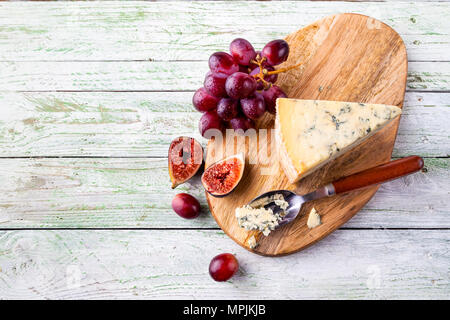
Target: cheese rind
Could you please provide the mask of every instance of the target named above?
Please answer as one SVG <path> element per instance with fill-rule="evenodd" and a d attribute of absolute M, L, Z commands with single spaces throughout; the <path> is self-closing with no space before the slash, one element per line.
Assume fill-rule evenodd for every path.
<path fill-rule="evenodd" d="M 352 147 L 360 143 L 380 129 L 396 117 L 401 114 L 401 109 L 395 106 L 386 105 L 314 100 L 303 100 L 281 98 L 277 100 L 277 110 L 275 124 L 279 160 L 289 181 L 293 183 L 297 181 L 316 170 Z"/>

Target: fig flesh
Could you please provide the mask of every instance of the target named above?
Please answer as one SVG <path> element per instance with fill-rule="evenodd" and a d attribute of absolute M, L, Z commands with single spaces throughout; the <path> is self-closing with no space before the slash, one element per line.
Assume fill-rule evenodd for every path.
<path fill-rule="evenodd" d="M 193 138 L 181 136 L 173 140 L 170 145 L 168 155 L 168 164 L 169 174 L 172 184 L 172 189 L 185 182 L 195 175 L 203 164 L 203 149 L 200 143 Z"/>
<path fill-rule="evenodd" d="M 241 152 L 240 154 L 234 155 L 214 163 L 205 170 L 202 176 L 202 183 L 206 191 L 214 197 L 224 197 L 233 191 L 240 181 L 243 175 L 245 166 L 245 160 L 244 156 Z"/>

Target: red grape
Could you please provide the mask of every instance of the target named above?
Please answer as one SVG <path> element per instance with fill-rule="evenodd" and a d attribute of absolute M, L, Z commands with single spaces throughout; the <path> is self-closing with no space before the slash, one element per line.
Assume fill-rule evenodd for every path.
<path fill-rule="evenodd" d="M 267 111 L 276 113 L 276 99 L 280 97 L 287 97 L 279 87 L 273 85 L 277 80 L 278 74 L 267 75 L 268 72 L 275 71 L 275 66 L 287 60 L 289 53 L 289 44 L 283 40 L 274 40 L 266 44 L 262 51 L 256 51 L 250 42 L 242 38 L 236 38 L 230 44 L 230 54 L 223 52 L 216 52 L 211 55 L 208 62 L 210 69 L 206 75 L 203 83 L 204 87 L 197 90 L 194 94 L 192 100 L 194 107 L 199 111 L 204 113 L 201 117 L 199 123 L 199 131 L 203 137 L 209 138 L 220 133 L 228 123 L 236 131 L 245 131 L 251 128 L 255 128 L 254 120 L 258 119 Z M 263 69 L 263 79 L 259 79 L 259 70 Z M 298 66 L 296 65 L 284 70 L 279 70 L 284 72 Z"/>
<path fill-rule="evenodd" d="M 208 93 L 206 89 L 202 87 L 202 88 L 198 89 L 193 96 L 193 104 L 196 109 L 201 112 L 204 112 L 216 108 L 219 100 L 218 98 Z"/>
<path fill-rule="evenodd" d="M 209 267 L 209 272 L 211 276 L 214 280 L 219 282 L 226 281 L 232 277 L 237 271 L 239 267 L 239 263 L 233 254 L 228 253 L 224 253 L 216 256 L 211 260 Z"/>
<path fill-rule="evenodd" d="M 275 85 L 272 85 L 269 89 L 261 92 L 264 98 L 266 106 L 268 112 L 275 114 L 276 112 L 276 99 L 279 98 L 286 98 L 287 96 L 282 90 L 282 89 Z"/>
<path fill-rule="evenodd" d="M 202 136 L 209 139 L 214 133 L 215 132 L 209 130 L 213 129 L 222 130 L 223 128 L 223 124 L 221 120 L 215 111 L 209 111 L 204 113 L 200 119 L 199 124 L 199 130 Z"/>
<path fill-rule="evenodd" d="M 200 205 L 198 200 L 194 197 L 186 193 L 180 193 L 175 196 L 172 201 L 172 207 L 175 212 L 181 217 L 187 219 L 191 219 L 195 218 L 199 215 L 200 211 Z"/>
<path fill-rule="evenodd" d="M 226 74 L 220 73 L 216 73 L 208 72 L 205 78 L 204 82 L 204 86 L 207 91 L 208 92 L 212 95 L 220 98 L 221 97 L 225 97 L 227 93 L 226 94 L 225 84 L 228 76 Z"/>
<path fill-rule="evenodd" d="M 278 77 L 278 74 L 271 74 L 273 75 L 268 75 L 264 76 L 264 80 L 271 83 L 275 83 Z M 251 75 L 259 74 L 260 70 L 260 68 L 258 67 L 254 69 L 253 69 L 250 74 Z M 258 81 L 257 88 L 257 90 L 262 90 L 264 87 L 261 81 Z M 270 66 L 267 66 L 263 68 L 267 70 L 268 71 L 272 71 L 276 70 L 274 68 Z"/>
<path fill-rule="evenodd" d="M 227 53 L 223 52 L 217 52 L 213 54 L 212 54 L 209 59 L 209 67 L 212 72 L 217 73 L 223 73 L 229 75 L 239 70 L 239 66 L 238 65 L 234 60 L 232 56 Z"/>
<path fill-rule="evenodd" d="M 242 117 L 237 117 L 230 120 L 231 127 L 235 130 L 241 130 L 245 132 L 247 130 L 255 127 L 254 121 L 253 120 L 240 116 Z"/>
<path fill-rule="evenodd" d="M 238 101 L 231 98 L 223 98 L 221 99 L 220 99 L 217 105 L 217 113 L 219 117 L 223 120 L 228 121 L 232 119 L 238 115 L 239 109 L 238 105 Z"/>
<path fill-rule="evenodd" d="M 260 93 L 255 93 L 255 95 L 251 97 L 242 99 L 240 101 L 242 110 L 247 117 L 251 119 L 255 120 L 261 117 L 264 113 L 266 109 L 264 98 Z"/>
<path fill-rule="evenodd" d="M 247 66 L 243 66 L 239 65 L 239 72 L 248 73 L 249 73 L 249 67 Z"/>
<path fill-rule="evenodd" d="M 230 45 L 230 52 L 235 61 L 239 64 L 245 66 L 249 65 L 251 60 L 255 58 L 256 54 L 255 50 L 249 41 L 246 40 L 241 38 L 237 38 L 232 41 Z"/>
<path fill-rule="evenodd" d="M 275 66 L 287 60 L 289 53 L 289 46 L 287 42 L 283 40 L 279 39 L 280 40 L 273 40 L 266 44 L 262 51 L 262 56 L 266 58 L 267 59 L 267 63 L 272 66 Z"/>
<path fill-rule="evenodd" d="M 255 79 L 247 74 L 242 72 L 236 72 L 231 75 L 227 78 L 225 86 L 228 96 L 235 99 L 245 98 L 251 95 L 255 92 L 257 83 Z"/>

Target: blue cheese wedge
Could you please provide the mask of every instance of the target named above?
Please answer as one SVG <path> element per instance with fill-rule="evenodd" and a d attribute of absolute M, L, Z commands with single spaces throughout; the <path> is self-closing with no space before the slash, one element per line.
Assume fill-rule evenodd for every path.
<path fill-rule="evenodd" d="M 290 205 L 288 203 L 281 194 L 276 194 L 271 197 L 266 197 L 252 203 L 252 206 L 246 205 L 235 210 L 235 215 L 237 219 L 239 226 L 247 230 L 259 230 L 266 236 L 277 227 L 285 214 L 284 211 L 276 214 L 270 209 L 263 208 L 265 205 L 273 202 L 283 210 L 284 210 Z"/>
<path fill-rule="evenodd" d="M 313 172 L 349 149 L 357 145 L 372 135 L 402 113 L 401 109 L 395 106 L 378 104 L 371 104 L 313 100 L 304 100 L 281 98 L 277 100 L 277 110 L 275 123 L 278 154 L 281 165 L 290 182 L 293 183 Z"/>

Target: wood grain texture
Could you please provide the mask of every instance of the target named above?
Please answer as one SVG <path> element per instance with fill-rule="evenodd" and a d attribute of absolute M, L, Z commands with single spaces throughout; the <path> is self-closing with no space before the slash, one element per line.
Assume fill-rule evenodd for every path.
<path fill-rule="evenodd" d="M 446 230 L 339 230 L 317 245 L 298 254 L 276 259 L 271 259 L 251 254 L 235 244 L 220 231 L 155 230 L 135 231 L 65 231 L 18 231 L 0 232 L 0 298 L 5 299 L 189 299 L 300 299 L 447 299 L 449 284 L 448 271 L 450 232 Z M 218 284 L 209 277 L 207 269 L 211 257 L 222 252 L 233 252 L 240 261 L 240 269 L 235 277 L 226 282 Z"/>
<path fill-rule="evenodd" d="M 202 86 L 208 66 L 206 61 L 153 62 L 149 61 L 89 62 L 62 62 L 58 61 L 52 62 L 30 62 L 0 62 L 0 91 L 118 91 L 194 91 Z M 409 62 L 407 90 L 418 92 L 437 92 L 441 91 L 448 92 L 450 80 L 450 62 Z"/>
<path fill-rule="evenodd" d="M 74 93 L 0 93 L 0 105 L 2 112 L 0 119 L 0 157 L 63 156 L 91 156 L 166 157 L 169 144 L 174 137 L 184 135 L 191 136 L 205 143 L 198 131 L 198 121 L 201 115 L 193 107 L 191 103 L 193 92 L 147 92 L 113 93 L 109 92 L 89 93 L 78 92 Z M 444 157 L 449 155 L 450 143 L 448 130 L 444 130 L 450 117 L 450 93 L 426 93 L 407 92 L 397 138 L 392 156 L 399 157 L 415 154 L 428 157 Z M 435 117 L 436 112 L 443 116 Z"/>
<path fill-rule="evenodd" d="M 71 159 L 45 159 L 0 159 L 0 180 L 4 182 L 0 188 L 0 228 L 194 228 L 218 228 L 208 209 L 204 192 L 198 177 L 189 182 L 171 191 L 166 159 L 136 159 L 132 158 L 114 159 L 91 159 L 87 158 Z M 352 219 L 344 226 L 347 228 L 450 228 L 450 202 L 448 181 L 450 180 L 450 159 L 425 159 L 426 171 L 383 185 L 371 201 Z M 192 220 L 181 219 L 172 211 L 171 204 L 172 199 L 178 192 L 188 192 L 199 199 L 203 210 L 199 218 Z"/>
<path fill-rule="evenodd" d="M 286 37 L 290 47 L 289 59 L 279 67 L 282 68 L 304 62 L 300 67 L 281 74 L 277 83 L 290 98 L 390 104 L 402 107 L 406 85 L 407 69 L 406 49 L 401 38 L 393 29 L 369 17 L 355 14 L 337 14 L 322 19 Z M 247 242 L 250 232 L 240 227 L 234 214 L 235 209 L 244 205 L 264 192 L 275 190 L 294 190 L 299 194 L 305 194 L 341 177 L 379 165 L 390 160 L 399 122 L 399 117 L 371 137 L 295 184 L 290 184 L 280 165 L 274 141 L 270 134 L 267 139 L 267 153 L 255 141 L 249 142 L 246 151 L 249 164 L 241 181 L 233 193 L 224 198 L 217 198 L 207 194 L 207 198 L 212 214 L 221 228 L 234 240 L 239 244 L 250 250 Z M 251 251 L 262 255 L 276 256 L 294 253 L 322 239 L 353 217 L 370 199 L 379 187 L 375 186 L 304 204 L 297 219 L 260 239 L 256 248 Z M 229 137 L 209 141 L 207 151 L 206 166 L 236 152 L 229 144 Z M 309 229 L 306 224 L 309 212 L 314 205 L 321 216 L 322 224 L 314 229 Z M 273 128 L 273 115 L 266 115 L 258 123 L 258 128 Z M 245 149 L 245 140 L 235 142 L 240 150 Z M 266 158 L 268 154 L 272 155 L 268 163 Z M 323 90 L 316 89 L 323 86 Z M 265 159 L 259 161 L 253 159 Z"/>
<path fill-rule="evenodd" d="M 222 50 L 235 37 L 244 37 L 260 48 L 271 39 L 280 38 L 325 16 L 336 13 L 351 12 L 369 15 L 386 22 L 396 30 L 404 40 L 408 50 L 409 59 L 416 61 L 449 61 L 450 39 L 450 7 L 448 3 L 436 2 L 427 3 L 413 2 L 364 3 L 319 1 L 255 2 L 233 1 L 232 6 L 227 2 L 192 2 L 156 3 L 132 2 L 67 2 L 59 3 L 53 2 L 42 5 L 38 3 L 0 3 L 0 37 L 1 41 L 0 60 L 8 61 L 77 60 L 206 60 L 212 52 Z M 240 18 L 245 11 L 245 19 Z"/>

